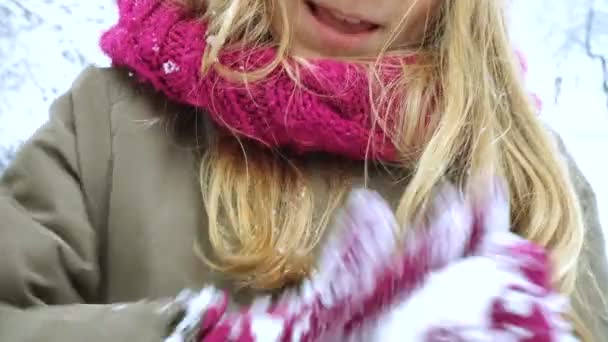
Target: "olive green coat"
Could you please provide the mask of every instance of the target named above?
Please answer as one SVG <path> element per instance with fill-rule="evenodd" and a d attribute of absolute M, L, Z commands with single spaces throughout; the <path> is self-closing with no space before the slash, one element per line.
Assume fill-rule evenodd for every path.
<path fill-rule="evenodd" d="M 198 288 L 207 284 L 226 286 L 221 277 L 207 269 L 193 253 L 193 241 L 204 238 L 205 219 L 199 192 L 196 153 L 174 139 L 162 125 L 155 125 L 152 120 L 183 109 L 169 103 L 163 97 L 139 85 L 122 70 L 89 68 L 77 80 L 70 91 L 54 103 L 49 120 L 23 147 L 0 181 L 0 341 L 92 342 L 121 341 L 159 342 L 168 334 L 177 313 L 167 303 L 183 288 Z M 594 194 L 568 154 L 564 152 L 585 211 L 588 234 L 585 255 L 605 297 L 608 289 L 608 271 Z M 587 295 L 592 313 L 584 317 L 599 341 L 608 341 L 608 320 L 601 308 L 597 288 L 584 276 L 578 288 Z M 385 196 L 393 197 L 402 191 L 375 174 L 371 184 Z M 323 163 L 311 161 L 312 167 Z"/>

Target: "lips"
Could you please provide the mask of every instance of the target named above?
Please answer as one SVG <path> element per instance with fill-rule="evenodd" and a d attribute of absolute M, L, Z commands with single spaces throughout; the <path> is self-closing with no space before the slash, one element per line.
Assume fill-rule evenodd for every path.
<path fill-rule="evenodd" d="M 348 15 L 338 10 L 326 7 L 314 1 L 306 1 L 307 6 L 314 17 L 322 24 L 332 29 L 337 33 L 347 35 L 354 35 L 367 33 L 371 33 L 380 28 L 380 25 L 352 15 Z"/>

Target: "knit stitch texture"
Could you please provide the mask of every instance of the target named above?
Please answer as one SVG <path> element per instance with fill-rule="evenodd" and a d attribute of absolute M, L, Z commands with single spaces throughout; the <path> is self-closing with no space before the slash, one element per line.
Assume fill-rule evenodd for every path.
<path fill-rule="evenodd" d="M 396 158 L 395 148 L 380 125 L 373 125 L 369 91 L 368 72 L 359 65 L 332 60 L 315 60 L 311 68 L 300 68 L 300 86 L 280 66 L 262 80 L 245 85 L 226 79 L 213 70 L 201 75 L 202 56 L 207 45 L 206 24 L 173 2 L 164 0 L 119 0 L 119 22 L 102 36 L 101 47 L 115 65 L 129 68 L 143 81 L 150 83 L 159 91 L 174 101 L 204 109 L 217 124 L 242 137 L 253 139 L 272 148 L 286 149 L 296 153 L 325 152 L 357 160 L 366 159 L 392 161 Z M 275 57 L 275 50 L 268 48 L 226 52 L 219 57 L 221 63 L 237 71 L 252 71 L 267 65 Z M 387 67 L 383 72 L 386 82 L 397 75 L 396 68 Z M 397 60 L 397 64 L 413 62 L 414 56 Z"/>

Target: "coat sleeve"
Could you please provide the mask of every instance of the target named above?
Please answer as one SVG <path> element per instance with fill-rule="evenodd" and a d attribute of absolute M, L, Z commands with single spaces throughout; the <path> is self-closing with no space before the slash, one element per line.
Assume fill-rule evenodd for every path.
<path fill-rule="evenodd" d="M 581 320 L 594 336 L 595 341 L 604 341 L 608 336 L 608 267 L 606 249 L 606 242 L 599 218 L 598 208 L 595 193 L 570 154 L 567 150 L 561 138 L 555 134 L 558 146 L 567 165 L 572 181 L 577 193 L 583 212 L 584 223 L 586 228 L 585 243 L 581 258 L 580 273 L 573 299 L 573 305 Z"/>
<path fill-rule="evenodd" d="M 99 262 L 102 243 L 98 227 L 91 222 L 101 221 L 87 203 L 91 203 L 91 194 L 84 189 L 95 188 L 83 183 L 81 158 L 97 158 L 103 160 L 109 155 L 81 156 L 77 152 L 80 141 L 77 135 L 74 113 L 74 97 L 88 94 L 91 98 L 87 105 L 88 115 L 108 116 L 111 105 L 104 83 L 102 73 L 94 69 L 88 69 L 72 89 L 53 104 L 49 121 L 21 148 L 13 162 L 0 178 L 0 341 L 22 342 L 27 341 L 68 342 L 75 341 L 101 342 L 114 341 L 161 342 L 171 329 L 171 324 L 179 314 L 170 301 L 146 301 L 116 305 L 94 304 L 103 302 L 101 293 L 102 275 Z"/>

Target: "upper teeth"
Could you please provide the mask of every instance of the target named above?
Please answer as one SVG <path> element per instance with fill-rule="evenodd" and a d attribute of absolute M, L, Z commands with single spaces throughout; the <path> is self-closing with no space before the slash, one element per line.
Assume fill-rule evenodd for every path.
<path fill-rule="evenodd" d="M 338 19 L 346 22 L 352 24 L 361 24 L 362 21 L 359 19 L 348 17 L 338 13 L 331 11 L 332 15 Z"/>

